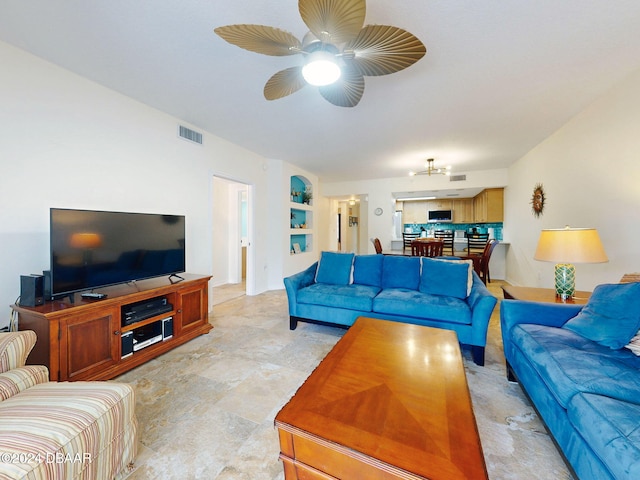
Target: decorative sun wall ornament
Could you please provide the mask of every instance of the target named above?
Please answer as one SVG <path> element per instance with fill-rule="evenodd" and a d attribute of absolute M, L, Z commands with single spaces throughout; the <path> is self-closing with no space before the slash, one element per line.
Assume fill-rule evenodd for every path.
<path fill-rule="evenodd" d="M 534 186 L 534 188 L 531 202 L 532 206 L 532 212 L 534 216 L 539 217 L 543 212 L 545 197 L 543 186 L 540 182 Z"/>

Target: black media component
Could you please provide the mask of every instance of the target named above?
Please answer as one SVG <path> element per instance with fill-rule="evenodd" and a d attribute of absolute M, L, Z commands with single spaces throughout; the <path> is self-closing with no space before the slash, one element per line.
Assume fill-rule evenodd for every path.
<path fill-rule="evenodd" d="M 138 351 L 156 343 L 167 340 L 173 337 L 173 317 L 168 317 L 140 327 L 121 334 L 121 358 L 124 358 Z"/>
<path fill-rule="evenodd" d="M 33 275 L 20 275 L 20 297 L 19 304 L 20 306 L 33 307 L 45 304 L 44 303 L 44 279 L 43 275 L 31 274 Z"/>
<path fill-rule="evenodd" d="M 133 351 L 135 352 L 154 344 L 163 341 L 162 330 L 162 321 L 158 321 L 143 326 L 134 330 L 133 331 Z"/>
<path fill-rule="evenodd" d="M 169 317 L 162 320 L 162 326 L 163 340 L 166 340 L 173 337 L 173 317 Z"/>
<path fill-rule="evenodd" d="M 51 271 L 49 270 L 45 270 L 44 272 L 43 270 L 44 286 L 44 300 L 49 302 L 52 298 L 51 279 Z"/>
<path fill-rule="evenodd" d="M 185 271 L 185 216 L 175 215 L 63 209 L 51 208 L 50 216 L 51 295 L 57 297 L 67 296 L 75 292 L 155 277 L 175 275 Z"/>
<path fill-rule="evenodd" d="M 121 357 L 123 358 L 132 354 L 133 352 L 133 339 L 134 341 L 133 331 L 129 331 L 121 335 Z"/>
<path fill-rule="evenodd" d="M 151 299 L 135 303 L 125 305 L 121 307 L 122 326 L 130 325 L 132 324 L 173 310 L 173 305 L 169 303 L 165 297 L 157 297 Z"/>

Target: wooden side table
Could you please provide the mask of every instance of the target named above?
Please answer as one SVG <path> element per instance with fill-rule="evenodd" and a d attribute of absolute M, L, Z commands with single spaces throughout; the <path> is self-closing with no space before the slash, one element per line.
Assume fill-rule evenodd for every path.
<path fill-rule="evenodd" d="M 582 291 L 575 291 L 574 297 L 563 300 L 555 294 L 555 289 L 545 288 L 525 287 L 505 285 L 502 287 L 504 298 L 509 299 L 533 301 L 537 302 L 552 303 L 583 304 L 587 303 L 592 292 Z"/>

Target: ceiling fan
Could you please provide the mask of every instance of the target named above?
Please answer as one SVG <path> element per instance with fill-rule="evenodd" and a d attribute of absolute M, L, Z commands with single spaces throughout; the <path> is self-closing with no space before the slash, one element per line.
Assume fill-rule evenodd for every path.
<path fill-rule="evenodd" d="M 296 92 L 308 84 L 317 85 L 320 93 L 325 99 L 336 106 L 353 107 L 359 103 L 364 91 L 364 76 L 376 76 L 394 73 L 409 67 L 425 55 L 427 49 L 418 38 L 401 28 L 382 25 L 364 25 L 366 0 L 299 0 L 298 7 L 303 21 L 310 30 L 301 41 L 289 32 L 274 27 L 251 24 L 242 24 L 223 26 L 214 29 L 215 33 L 228 42 L 244 49 L 262 54 L 276 56 L 301 55 L 305 58 L 303 64 L 291 67 L 278 72 L 269 79 L 264 88 L 264 95 L 267 100 L 275 100 Z M 329 76 L 317 79 L 314 72 Z"/>

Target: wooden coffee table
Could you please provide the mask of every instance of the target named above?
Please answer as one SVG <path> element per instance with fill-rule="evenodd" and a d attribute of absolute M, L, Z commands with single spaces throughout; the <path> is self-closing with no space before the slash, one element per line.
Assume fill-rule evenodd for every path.
<path fill-rule="evenodd" d="M 487 473 L 465 375 L 457 336 L 453 331 L 360 317 L 277 415 L 275 421 L 278 431 L 285 478 L 290 479 L 487 479 Z"/>

